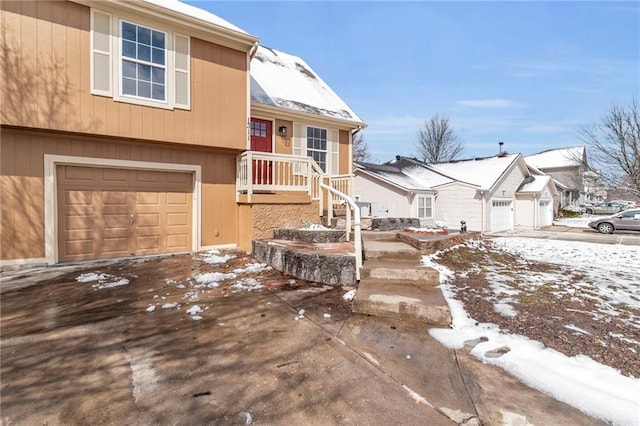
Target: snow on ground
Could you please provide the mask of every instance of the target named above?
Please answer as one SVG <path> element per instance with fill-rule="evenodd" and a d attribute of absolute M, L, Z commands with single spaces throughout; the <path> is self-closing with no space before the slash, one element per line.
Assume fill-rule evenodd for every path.
<path fill-rule="evenodd" d="M 233 269 L 233 272 L 211 272 L 201 273 L 187 278 L 184 283 L 169 279 L 164 280 L 165 284 L 174 286 L 178 289 L 187 289 L 182 295 L 182 299 L 187 299 L 187 303 L 196 302 L 202 297 L 213 291 L 224 283 L 229 285 L 229 289 L 234 293 L 255 291 L 265 288 L 258 279 L 251 277 L 238 277 L 244 274 L 257 274 L 273 269 L 265 263 L 254 262 L 245 264 L 242 268 Z M 216 267 L 222 266 L 232 259 L 236 258 L 236 255 L 228 254 L 221 255 L 219 250 L 210 250 L 200 255 L 200 260 Z M 210 307 L 202 308 L 198 305 L 193 305 L 186 311 L 193 320 L 203 320 L 202 313 Z M 159 306 L 165 309 L 181 309 L 181 304 L 177 302 L 168 302 Z M 158 305 L 152 303 L 145 309 L 149 313 L 153 313 Z M 154 294 L 154 300 L 160 297 Z M 160 299 L 167 299 L 163 295 Z"/>
<path fill-rule="evenodd" d="M 438 254 L 423 257 L 423 263 L 440 271 L 443 292 L 450 307 L 453 319 L 451 329 L 431 329 L 430 334 L 444 345 L 456 349 L 466 346 L 471 349 L 471 353 L 484 362 L 500 366 L 530 386 L 538 389 L 593 416 L 618 425 L 640 425 L 640 379 L 622 375 L 618 370 L 599 363 L 584 355 L 569 357 L 527 337 L 503 332 L 494 324 L 478 323 L 465 312 L 463 303 L 455 299 L 454 272 L 437 263 Z M 494 246 L 510 253 L 518 253 L 527 259 L 567 266 L 576 274 L 585 275 L 578 283 L 563 279 L 562 274 L 532 272 L 529 280 L 531 287 L 554 282 L 558 292 L 580 292 L 582 297 L 587 297 L 597 301 L 598 311 L 616 314 L 616 309 L 628 306 L 636 309 L 640 308 L 640 249 L 636 246 L 610 245 L 576 242 L 520 238 L 499 238 L 493 241 Z M 514 315 L 513 308 L 507 303 L 509 292 L 518 291 L 505 285 L 505 278 L 495 271 L 484 270 L 495 294 L 502 293 L 498 310 L 504 310 L 503 315 Z M 637 316 L 632 315 L 626 320 L 640 328 L 640 322 Z M 586 332 L 580 329 L 576 332 Z"/>
<path fill-rule="evenodd" d="M 560 225 L 569 227 L 582 228 L 589 228 L 588 223 L 599 218 L 604 217 L 601 215 L 584 214 L 578 217 L 566 218 L 559 218 L 554 220 L 553 223 L 555 225 Z"/>
<path fill-rule="evenodd" d="M 91 287 L 97 290 L 111 288 L 127 285 L 130 283 L 130 280 L 122 277 L 118 277 L 113 275 L 102 273 L 91 272 L 82 274 L 75 278 L 77 282 L 85 283 L 90 282 L 98 282 Z"/>

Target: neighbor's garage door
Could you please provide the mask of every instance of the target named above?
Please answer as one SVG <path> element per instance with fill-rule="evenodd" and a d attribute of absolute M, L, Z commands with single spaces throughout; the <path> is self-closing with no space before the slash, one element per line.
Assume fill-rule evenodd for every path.
<path fill-rule="evenodd" d="M 513 228 L 513 220 L 512 201 L 500 200 L 492 200 L 491 221 L 491 231 L 494 232 L 509 230 Z"/>
<path fill-rule="evenodd" d="M 539 226 L 544 227 L 552 225 L 553 219 L 553 208 L 551 200 L 539 200 Z"/>
<path fill-rule="evenodd" d="M 92 259 L 185 251 L 192 249 L 192 173 L 71 166 L 59 166 L 57 171 L 58 239 L 58 257 L 60 261 Z"/>

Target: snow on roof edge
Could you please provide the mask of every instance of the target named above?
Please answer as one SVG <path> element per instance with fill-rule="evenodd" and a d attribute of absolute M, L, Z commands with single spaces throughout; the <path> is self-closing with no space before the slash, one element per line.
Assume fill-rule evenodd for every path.
<path fill-rule="evenodd" d="M 160 7 L 165 9 L 203 22 L 212 25 L 244 35 L 252 37 L 257 40 L 257 38 L 242 29 L 222 18 L 210 12 L 192 5 L 187 4 L 177 0 L 143 0 L 141 2 Z"/>

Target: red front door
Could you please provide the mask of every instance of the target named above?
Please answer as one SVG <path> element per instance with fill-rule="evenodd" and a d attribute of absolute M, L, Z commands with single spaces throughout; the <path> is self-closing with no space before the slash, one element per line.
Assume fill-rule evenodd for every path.
<path fill-rule="evenodd" d="M 253 118 L 251 120 L 251 150 L 254 151 L 265 152 L 272 153 L 272 125 L 271 121 Z M 271 165 L 271 161 L 257 160 L 253 160 L 253 184 L 271 184 L 272 180 Z"/>

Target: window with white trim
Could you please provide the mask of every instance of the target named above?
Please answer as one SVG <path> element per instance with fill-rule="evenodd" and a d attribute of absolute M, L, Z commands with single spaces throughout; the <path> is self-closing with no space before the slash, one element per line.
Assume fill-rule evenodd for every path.
<path fill-rule="evenodd" d="M 307 156 L 312 157 L 325 173 L 327 172 L 327 129 L 320 128 L 309 126 L 307 126 L 307 147 L 306 145 Z"/>
<path fill-rule="evenodd" d="M 433 218 L 433 210 L 432 205 L 433 197 L 429 195 L 417 195 L 417 202 L 418 210 L 417 214 L 419 219 Z"/>
<path fill-rule="evenodd" d="M 131 96 L 158 101 L 166 101 L 167 78 L 166 73 L 166 42 L 167 36 L 166 32 L 161 31 L 122 20 L 120 28 L 121 40 L 120 60 L 121 64 L 121 77 L 120 94 L 124 96 Z"/>
<path fill-rule="evenodd" d="M 157 28 L 144 22 L 138 22 L 96 9 L 92 9 L 91 20 L 91 94 L 111 97 L 118 101 L 171 109 L 190 109 L 190 37 L 164 29 Z"/>

